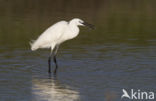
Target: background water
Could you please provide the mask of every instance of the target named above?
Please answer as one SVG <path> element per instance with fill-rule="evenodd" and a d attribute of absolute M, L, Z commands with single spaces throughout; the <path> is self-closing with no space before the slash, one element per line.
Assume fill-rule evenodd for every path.
<path fill-rule="evenodd" d="M 122 90 L 123 88 L 129 91 L 132 89 L 144 91 L 151 91 L 156 92 L 156 66 L 156 13 L 155 0 L 0 0 L 0 75 L 0 101 L 121 101 Z M 39 50 L 35 52 L 31 52 L 29 44 L 30 40 L 35 39 L 47 28 L 54 23 L 61 20 L 69 20 L 76 17 L 80 18 L 95 25 L 97 29 L 93 30 L 89 30 L 86 28 L 79 28 L 82 30 L 76 39 L 68 41 L 61 45 L 58 55 L 58 59 L 59 67 L 58 74 L 55 78 L 52 74 L 49 78 L 47 71 L 48 67 L 47 60 L 50 50 Z M 123 101 L 128 101 L 128 99 L 123 99 Z"/>

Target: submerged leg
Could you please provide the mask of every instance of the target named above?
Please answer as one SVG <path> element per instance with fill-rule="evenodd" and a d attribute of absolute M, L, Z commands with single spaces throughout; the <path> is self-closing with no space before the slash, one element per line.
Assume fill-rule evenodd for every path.
<path fill-rule="evenodd" d="M 55 66 L 54 74 L 58 73 L 57 72 L 58 66 L 56 58 L 57 51 L 59 47 L 59 45 L 57 45 L 54 52 L 53 60 L 55 64 L 56 68 Z"/>
<path fill-rule="evenodd" d="M 51 53 L 48 59 L 48 72 L 50 75 L 51 72 Z"/>
<path fill-rule="evenodd" d="M 54 74 L 58 73 L 57 72 L 58 65 L 57 64 L 56 56 L 54 56 L 53 60 L 55 64 L 56 68 L 55 66 Z"/>

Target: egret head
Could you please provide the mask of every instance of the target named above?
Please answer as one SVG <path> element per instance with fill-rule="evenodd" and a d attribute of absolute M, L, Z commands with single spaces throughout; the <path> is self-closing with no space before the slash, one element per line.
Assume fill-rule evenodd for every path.
<path fill-rule="evenodd" d="M 70 21 L 72 21 L 78 26 L 86 26 L 92 29 L 94 29 L 94 25 L 88 23 L 78 18 L 74 18 L 74 19 Z"/>

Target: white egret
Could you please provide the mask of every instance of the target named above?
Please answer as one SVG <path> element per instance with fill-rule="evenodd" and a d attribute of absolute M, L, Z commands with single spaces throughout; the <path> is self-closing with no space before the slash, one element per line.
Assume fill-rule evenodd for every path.
<path fill-rule="evenodd" d="M 58 66 L 57 64 L 56 57 L 57 51 L 59 47 L 60 44 L 67 40 L 69 40 L 75 38 L 79 33 L 79 27 L 77 26 L 87 26 L 93 29 L 94 27 L 93 25 L 89 24 L 78 18 L 76 18 L 72 19 L 72 20 L 68 22 L 66 21 L 62 21 L 58 22 L 55 24 L 51 26 L 40 35 L 37 39 L 38 40 L 34 40 L 31 44 L 30 42 L 31 46 L 31 50 L 34 51 L 40 48 L 50 48 L 51 50 L 50 57 L 49 55 L 48 61 L 49 69 L 48 67 L 48 72 L 51 73 L 51 58 L 53 55 L 53 60 L 56 66 L 54 72 L 54 74 L 56 74 Z"/>

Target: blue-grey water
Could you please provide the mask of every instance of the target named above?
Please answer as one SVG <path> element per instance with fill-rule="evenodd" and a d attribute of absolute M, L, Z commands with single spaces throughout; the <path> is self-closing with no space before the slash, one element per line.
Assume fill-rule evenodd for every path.
<path fill-rule="evenodd" d="M 16 0 L 12 1 L 6 0 L 0 0 L 0 12 L 1 10 L 0 19 L 0 101 L 131 101 L 126 98 L 121 100 L 122 89 L 129 91 L 132 89 L 150 92 L 151 91 L 156 93 L 156 38 L 156 32 L 155 27 L 156 25 L 155 0 L 148 1 L 144 0 L 140 1 L 138 0 L 134 1 L 128 0 L 124 2 L 120 0 L 117 2 L 114 0 L 98 0 L 100 1 L 92 0 L 84 1 L 80 0 L 76 1 L 65 1 L 61 0 L 55 1 L 47 0 L 43 1 L 21 0 L 22 1 Z M 80 35 L 75 39 L 63 43 L 60 47 L 57 57 L 59 67 L 57 76 L 52 75 L 48 75 L 48 58 L 50 50 L 43 49 L 32 52 L 30 49 L 29 43 L 32 39 L 36 39 L 44 30 L 54 23 L 62 19 L 69 20 L 75 17 L 79 17 L 97 26 L 95 30 L 90 30 L 87 28 L 81 28 Z M 54 63 L 52 63 L 52 69 L 54 69 Z"/>

